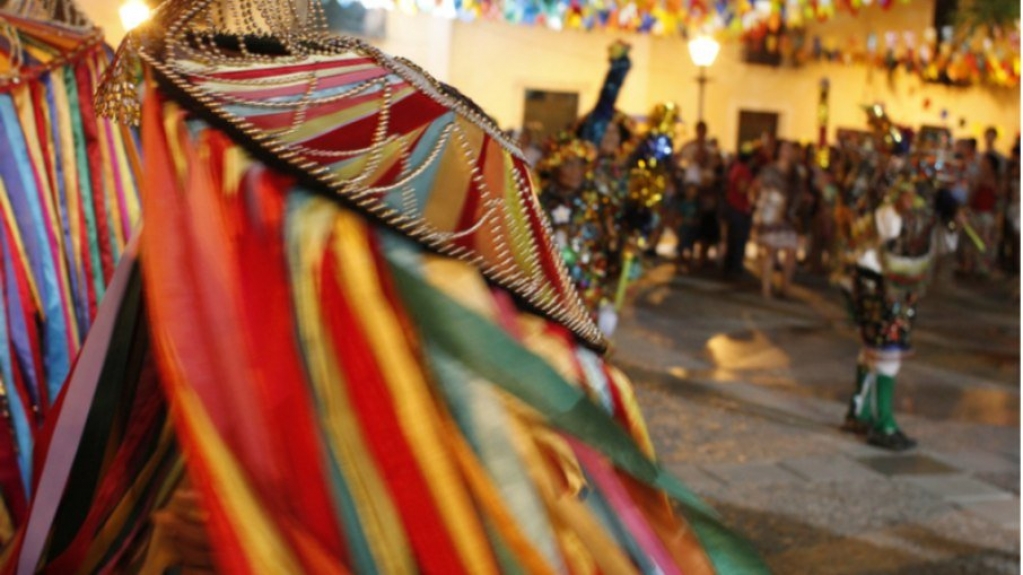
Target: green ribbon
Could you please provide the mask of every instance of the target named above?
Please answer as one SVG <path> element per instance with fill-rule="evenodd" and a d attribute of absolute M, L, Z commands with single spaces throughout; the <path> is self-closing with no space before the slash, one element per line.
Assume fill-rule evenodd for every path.
<path fill-rule="evenodd" d="M 630 280 L 630 276 L 632 272 L 632 268 L 635 258 L 631 250 L 626 250 L 625 253 L 614 302 L 614 307 L 616 311 L 620 311 L 624 302 L 626 291 Z"/>
<path fill-rule="evenodd" d="M 96 218 L 92 201 L 93 193 L 86 143 L 80 108 L 72 105 L 70 115 L 78 175 L 79 190 L 69 190 L 68 193 L 78 193 L 87 231 L 88 255 L 90 262 L 92 274 L 91 280 L 96 294 L 96 300 L 100 301 L 106 289 L 101 259 Z M 62 69 L 69 102 L 77 102 L 79 98 L 77 80 L 72 66 L 66 66 Z"/>
<path fill-rule="evenodd" d="M 568 433 L 603 453 L 619 468 L 646 484 L 664 491 L 681 504 L 683 514 L 695 531 L 719 575 L 747 575 L 768 574 L 769 570 L 749 543 L 733 533 L 722 524 L 716 512 L 656 463 L 647 457 L 628 434 L 580 390 L 567 382 L 543 360 L 521 345 L 496 325 L 468 309 L 431 285 L 401 262 L 403 254 L 388 253 L 388 261 L 401 297 L 423 336 L 487 380 L 526 403 L 546 417 L 551 425 Z"/>

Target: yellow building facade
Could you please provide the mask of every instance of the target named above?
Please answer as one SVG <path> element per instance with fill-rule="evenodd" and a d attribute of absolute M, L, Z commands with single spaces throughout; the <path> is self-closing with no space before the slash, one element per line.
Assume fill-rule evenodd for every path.
<path fill-rule="evenodd" d="M 522 126 L 526 90 L 574 92 L 579 94 L 579 114 L 592 108 L 606 70 L 606 47 L 618 37 L 632 44 L 633 68 L 622 91 L 618 107 L 630 114 L 643 117 L 658 101 L 675 101 L 682 107 L 682 137 L 687 137 L 696 118 L 697 74 L 683 39 L 599 32 L 561 31 L 496 22 L 459 22 L 426 15 L 408 16 L 396 11 L 387 13 L 386 38 L 371 40 L 386 51 L 412 59 L 439 78 L 474 99 L 504 127 Z M 925 125 L 949 127 L 956 137 L 979 136 L 985 126 L 997 126 L 1001 134 L 998 147 L 1007 149 L 1020 128 L 1020 88 L 956 87 L 925 83 L 917 76 L 900 71 L 893 73 L 859 64 L 813 63 L 797 67 L 771 67 L 743 63 L 738 42 L 726 42 L 709 72 L 704 115 L 712 133 L 727 151 L 737 147 L 740 110 L 777 113 L 779 137 L 808 141 L 816 140 L 818 87 L 824 77 L 830 82 L 829 139 L 841 128 L 862 129 L 866 126 L 861 104 L 884 103 L 893 121 L 915 128 Z M 821 36 L 826 45 L 844 46 L 848 39 L 875 33 L 881 44 L 885 33 L 913 33 L 918 40 L 933 20 L 933 0 L 912 0 L 885 11 L 876 6 L 864 8 L 857 17 L 840 13 L 826 23 L 811 23 L 806 37 Z M 123 35 L 115 3 L 99 0 L 83 0 L 84 7 L 115 42 Z"/>

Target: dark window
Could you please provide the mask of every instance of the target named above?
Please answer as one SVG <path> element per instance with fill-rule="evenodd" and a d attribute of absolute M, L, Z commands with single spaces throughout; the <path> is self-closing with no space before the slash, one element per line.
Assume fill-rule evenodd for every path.
<path fill-rule="evenodd" d="M 737 141 L 740 146 L 745 143 L 755 144 L 760 141 L 762 134 L 766 132 L 776 137 L 777 133 L 779 114 L 775 112 L 742 110 L 739 112 L 738 137 Z"/>
<path fill-rule="evenodd" d="M 572 92 L 562 92 L 527 89 L 525 95 L 524 117 L 522 125 L 536 132 L 542 140 L 564 129 L 571 127 L 578 117 L 578 93 Z"/>

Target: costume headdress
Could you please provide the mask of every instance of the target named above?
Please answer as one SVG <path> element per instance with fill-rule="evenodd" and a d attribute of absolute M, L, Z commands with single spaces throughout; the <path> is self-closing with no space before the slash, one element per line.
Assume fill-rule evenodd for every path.
<path fill-rule="evenodd" d="M 631 66 L 629 55 L 630 45 L 619 40 L 611 44 L 608 49 L 609 57 L 609 68 L 602 85 L 598 100 L 593 110 L 583 118 L 577 130 L 578 136 L 594 145 L 599 146 L 609 126 L 614 125 L 618 126 L 621 132 L 623 144 L 630 139 L 635 130 L 634 122 L 625 114 L 614 107 Z"/>
<path fill-rule="evenodd" d="M 674 138 L 676 125 L 679 119 L 679 113 L 678 106 L 672 102 L 656 104 L 647 118 L 648 131 L 638 145 L 633 155 L 633 164 L 638 167 L 647 169 L 666 170 L 671 168 L 670 164 L 674 153 Z"/>
<path fill-rule="evenodd" d="M 904 130 L 894 124 L 882 104 L 874 104 L 872 105 L 864 105 L 863 108 L 867 115 L 867 119 L 875 141 L 881 149 L 893 154 L 900 155 L 908 154 L 912 143 L 912 133 Z"/>

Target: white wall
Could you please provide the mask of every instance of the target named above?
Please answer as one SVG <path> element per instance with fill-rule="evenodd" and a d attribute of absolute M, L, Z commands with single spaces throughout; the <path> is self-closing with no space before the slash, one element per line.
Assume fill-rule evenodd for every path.
<path fill-rule="evenodd" d="M 412 16 L 396 11 L 387 12 L 386 38 L 381 40 L 371 40 L 370 42 L 388 54 L 406 58 L 414 62 L 439 80 L 445 82 L 450 82 L 450 70 L 454 57 L 452 53 L 453 25 L 452 21 L 423 14 Z"/>
<path fill-rule="evenodd" d="M 595 103 L 607 68 L 607 47 L 618 37 L 632 44 L 633 67 L 627 79 L 618 106 L 630 114 L 646 114 L 651 101 L 648 97 L 650 41 L 645 37 L 571 31 L 558 32 L 550 30 L 491 22 L 458 23 L 454 25 L 452 43 L 451 83 L 482 106 L 504 126 L 520 126 L 523 118 L 525 90 L 532 89 L 579 92 L 580 98 L 580 114 L 590 110 Z"/>
<path fill-rule="evenodd" d="M 116 47 L 125 35 L 125 31 L 121 23 L 118 11 L 123 2 L 116 0 L 77 0 L 77 4 L 92 20 L 96 24 L 102 28 L 105 34 L 107 41 Z"/>
<path fill-rule="evenodd" d="M 885 71 L 864 65 L 810 64 L 798 69 L 745 65 L 741 61 L 739 44 L 726 42 L 709 73 L 713 80 L 707 85 L 705 115 L 711 130 L 728 150 L 736 146 L 738 114 L 741 109 L 779 112 L 781 137 L 810 141 L 816 139 L 818 84 L 826 76 L 831 82 L 829 138 L 833 138 L 837 128 L 865 128 L 865 115 L 859 106 L 882 101 L 895 122 L 911 126 L 947 124 L 957 136 L 978 136 L 985 125 L 996 125 L 1004 133 L 999 143 L 1005 149 L 1020 127 L 1020 90 L 983 87 L 959 88 L 924 83 L 916 76 L 899 71 L 890 78 Z M 556 31 L 489 22 L 485 23 L 456 23 L 453 28 L 451 82 L 480 104 L 503 125 L 519 125 L 522 120 L 524 89 L 528 88 L 579 91 L 581 114 L 593 106 L 607 65 L 605 48 L 619 35 L 600 32 Z M 656 102 L 671 100 L 681 104 L 683 119 L 682 135 L 687 137 L 696 118 L 697 93 L 696 70 L 681 39 L 628 36 L 624 38 L 633 45 L 633 69 L 624 86 L 619 106 L 629 114 L 645 115 Z M 846 46 L 852 37 L 865 38 L 870 31 L 877 33 L 882 47 L 884 32 L 912 30 L 919 42 L 925 28 L 932 22 L 932 1 L 916 0 L 908 4 L 897 3 L 888 12 L 876 7 L 862 10 L 858 17 L 841 13 L 828 23 L 810 25 L 808 37 L 819 33 L 827 45 Z M 941 109 L 949 110 L 948 120 L 941 119 Z M 965 118 L 965 127 L 959 128 L 959 118 Z M 924 109 L 924 99 L 930 99 L 929 109 Z"/>

